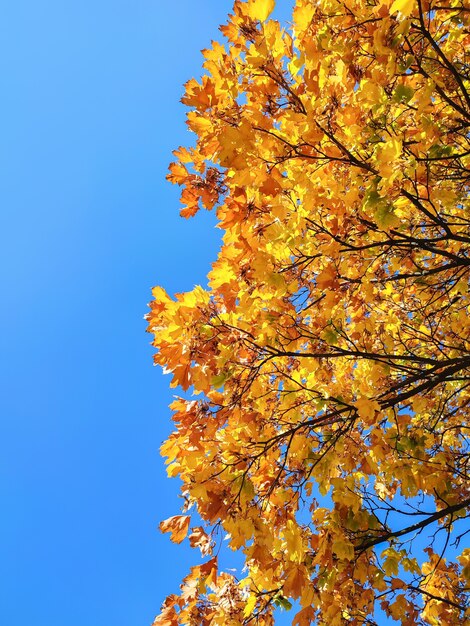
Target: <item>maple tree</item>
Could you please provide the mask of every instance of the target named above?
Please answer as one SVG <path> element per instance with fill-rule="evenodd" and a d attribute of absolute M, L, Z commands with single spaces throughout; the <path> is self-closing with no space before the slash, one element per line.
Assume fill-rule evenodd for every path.
<path fill-rule="evenodd" d="M 170 475 L 181 478 L 185 509 L 160 525 L 176 543 L 188 539 L 206 558 L 185 577 L 180 594 L 167 597 L 155 626 L 274 624 L 276 607 L 292 608 L 294 626 L 378 623 L 388 616 L 404 625 L 469 623 L 470 537 L 470 454 L 468 416 L 470 402 L 469 295 L 470 238 L 468 209 L 470 97 L 470 9 L 460 0 L 297 0 L 287 28 L 270 18 L 275 0 L 236 1 L 228 23 L 220 28 L 225 40 L 204 51 L 204 76 L 188 81 L 183 101 L 190 109 L 186 122 L 197 138 L 194 147 L 177 149 L 168 179 L 182 187 L 182 216 L 191 217 L 202 207 L 215 211 L 224 238 L 207 286 L 171 297 L 157 286 L 148 319 L 157 352 L 154 360 L 172 374 L 171 385 L 187 392 L 172 403 L 175 430 L 162 447 Z M 245 568 L 238 576 L 218 568 L 219 543 L 243 554 Z"/>

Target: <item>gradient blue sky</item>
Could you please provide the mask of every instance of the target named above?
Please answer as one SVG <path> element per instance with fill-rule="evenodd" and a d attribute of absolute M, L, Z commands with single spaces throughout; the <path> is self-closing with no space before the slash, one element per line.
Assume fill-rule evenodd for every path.
<path fill-rule="evenodd" d="M 179 103 L 183 82 L 200 72 L 200 49 L 208 45 L 231 7 L 230 0 L 92 0 L 78 2 L 15 0 L 1 5 L 0 52 L 2 137 L 0 150 L 1 238 L 1 305 L 0 490 L 2 513 L 0 520 L 0 624 L 7 626 L 144 626 L 151 623 L 166 593 L 177 591 L 179 580 L 189 567 L 188 551 L 172 544 L 156 530 L 159 520 L 178 512 L 177 482 L 167 480 L 157 449 L 170 429 L 168 380 L 152 364 L 152 351 L 143 319 L 153 284 L 162 284 L 171 292 L 185 290 L 204 280 L 220 239 L 212 214 L 202 214 L 190 222 L 178 218 L 178 190 L 164 180 L 172 149 L 191 140 L 184 124 L 184 107 Z"/>

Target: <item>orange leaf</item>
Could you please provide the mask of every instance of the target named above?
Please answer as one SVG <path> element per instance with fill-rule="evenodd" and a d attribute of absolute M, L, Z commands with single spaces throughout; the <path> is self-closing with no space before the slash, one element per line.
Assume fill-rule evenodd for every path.
<path fill-rule="evenodd" d="M 199 547 L 203 556 L 210 554 L 212 550 L 211 541 L 209 536 L 202 527 L 193 528 L 191 534 L 189 535 L 189 539 L 191 547 Z"/>
<path fill-rule="evenodd" d="M 313 621 L 315 617 L 315 612 L 312 606 L 306 607 L 296 614 L 293 621 L 292 626 L 310 626 Z"/>
<path fill-rule="evenodd" d="M 181 543 L 187 535 L 189 527 L 190 520 L 190 516 L 180 516 L 171 517 L 161 522 L 159 527 L 162 533 L 171 532 L 171 540 L 175 543 Z"/>

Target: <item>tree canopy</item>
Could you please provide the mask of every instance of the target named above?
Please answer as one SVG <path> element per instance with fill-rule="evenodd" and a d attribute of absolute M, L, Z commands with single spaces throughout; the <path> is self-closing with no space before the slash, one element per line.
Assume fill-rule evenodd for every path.
<path fill-rule="evenodd" d="M 405 626 L 462 624 L 469 620 L 470 536 L 469 425 L 470 381 L 469 292 L 470 244 L 468 194 L 470 151 L 470 9 L 460 0 L 296 0 L 289 25 L 270 19 L 275 0 L 237 0 L 220 39 L 204 52 L 204 75 L 186 83 L 187 124 L 196 137 L 194 146 L 176 150 L 168 179 L 182 187 L 182 216 L 191 217 L 201 208 L 215 211 L 224 238 L 208 278 L 208 285 L 171 297 L 158 286 L 147 319 L 157 352 L 154 360 L 173 376 L 171 385 L 184 390 L 172 405 L 175 430 L 162 447 L 170 475 L 182 480 L 183 510 L 160 525 L 174 542 L 188 541 L 203 553 L 182 583 L 180 593 L 167 597 L 155 626 L 274 624 L 276 608 L 290 609 L 294 626 L 381 624 L 387 616 Z M 236 574 L 218 567 L 220 545 L 241 551 L 245 569 Z"/>

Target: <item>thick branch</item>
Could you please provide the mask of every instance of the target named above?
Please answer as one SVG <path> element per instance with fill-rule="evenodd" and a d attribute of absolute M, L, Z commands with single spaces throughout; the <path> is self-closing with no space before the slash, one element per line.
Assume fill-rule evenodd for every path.
<path fill-rule="evenodd" d="M 420 522 L 417 523 L 396 531 L 390 531 L 377 537 L 369 539 L 355 547 L 355 551 L 361 552 L 377 545 L 413 532 L 420 531 L 430 524 L 447 516 L 463 510 L 470 505 L 470 498 L 463 501 L 447 507 L 439 511 L 437 511 Z"/>

